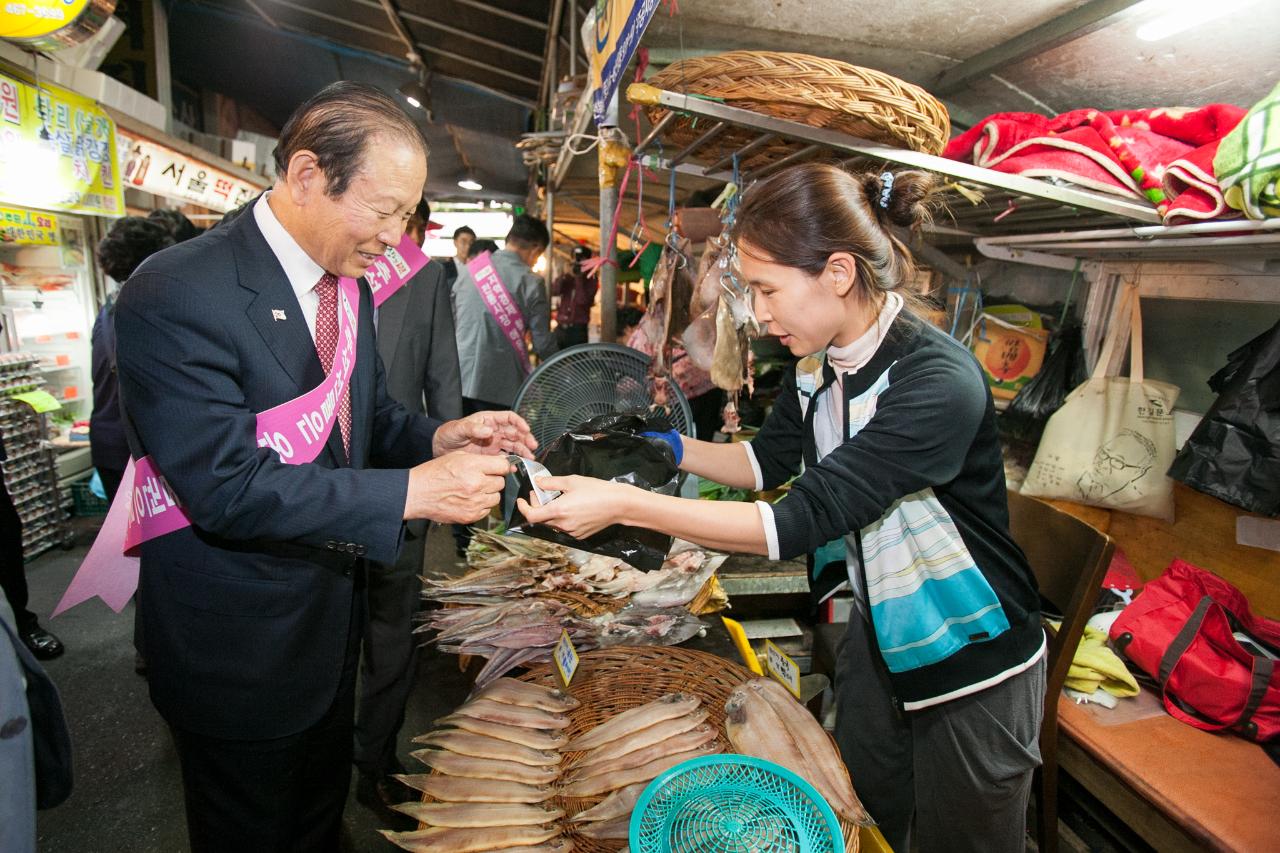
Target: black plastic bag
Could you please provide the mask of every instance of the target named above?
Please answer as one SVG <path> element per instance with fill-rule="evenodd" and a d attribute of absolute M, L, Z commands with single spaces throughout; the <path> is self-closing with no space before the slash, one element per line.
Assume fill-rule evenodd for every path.
<path fill-rule="evenodd" d="M 1247 510 L 1274 517 L 1280 514 L 1280 322 L 1274 327 L 1229 355 L 1227 365 L 1209 380 L 1210 387 L 1219 393 L 1218 398 L 1178 454 L 1168 475 L 1200 491 Z"/>
<path fill-rule="evenodd" d="M 1088 378 L 1082 347 L 1082 334 L 1080 325 L 1073 323 L 1064 326 L 1056 333 L 1039 373 L 1022 387 L 1001 417 L 1001 424 L 1005 432 L 1015 438 L 1038 445 L 1048 418 L 1061 407 L 1066 397 Z"/>
<path fill-rule="evenodd" d="M 680 472 L 671 446 L 663 440 L 641 436 L 645 432 L 665 432 L 671 429 L 669 422 L 660 417 L 623 414 L 609 414 L 593 418 L 553 440 L 538 454 L 537 459 L 553 476 L 579 475 L 628 484 L 661 494 L 674 495 L 678 489 Z M 672 543 L 672 537 L 651 530 L 621 525 L 612 525 L 585 539 L 577 539 L 545 525 L 528 523 L 515 506 L 507 526 L 532 536 L 590 552 L 619 558 L 638 569 L 649 571 L 661 568 Z M 524 466 L 518 466 L 514 478 L 518 496 L 527 498 L 533 487 Z"/>

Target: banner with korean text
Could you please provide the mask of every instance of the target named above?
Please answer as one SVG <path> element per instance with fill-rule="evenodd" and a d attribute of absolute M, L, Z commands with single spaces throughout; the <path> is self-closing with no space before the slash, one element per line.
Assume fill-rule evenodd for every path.
<path fill-rule="evenodd" d="M 92 100 L 45 82 L 38 87 L 17 76 L 0 74 L 0 202 L 35 208 L 110 216 L 124 216 L 123 194 L 117 170 L 115 122 Z"/>
<path fill-rule="evenodd" d="M 659 4 L 659 0 L 597 0 L 594 10 L 594 25 L 590 42 L 591 72 L 590 82 L 593 88 L 593 113 L 598 124 L 604 121 L 611 100 L 649 22 Z"/>
<path fill-rule="evenodd" d="M 122 183 L 126 186 L 178 201 L 194 203 L 212 210 L 224 213 L 239 207 L 259 195 L 266 187 L 254 184 L 160 144 L 121 129 L 118 133 Z"/>

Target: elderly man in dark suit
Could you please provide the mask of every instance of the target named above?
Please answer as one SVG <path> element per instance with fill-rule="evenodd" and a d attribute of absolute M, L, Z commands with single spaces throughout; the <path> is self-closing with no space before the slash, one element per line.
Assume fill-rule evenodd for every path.
<path fill-rule="evenodd" d="M 228 225 L 154 255 L 132 276 L 117 302 L 117 356 L 123 409 L 135 458 L 151 457 L 192 523 L 142 543 L 139 587 L 152 701 L 171 727 L 182 769 L 192 851 L 337 851 L 352 760 L 355 677 L 365 612 L 365 572 L 396 562 L 403 541 L 403 520 L 475 521 L 496 504 L 509 466 L 503 454 L 533 450 L 527 425 L 515 415 L 491 413 L 446 423 L 407 410 L 387 395 L 383 367 L 375 348 L 371 291 L 360 284 L 355 312 L 354 362 L 336 359 L 340 302 L 350 290 L 338 277 L 358 278 L 390 246 L 397 245 L 422 195 L 426 174 L 426 146 L 416 125 L 382 92 L 361 84 L 338 82 L 302 104 L 283 128 L 275 154 L 279 176 L 273 190 Z M 349 370 L 349 380 L 334 386 L 313 462 L 287 465 L 274 448 L 258 446 L 258 415 L 318 388 L 329 372 L 340 379 Z"/>
<path fill-rule="evenodd" d="M 369 619 L 365 631 L 360 674 L 360 693 L 356 716 L 354 760 L 360 775 L 357 796 L 364 804 L 376 807 L 403 799 L 409 790 L 389 779 L 389 774 L 404 771 L 395 750 L 415 669 L 417 644 L 411 620 L 419 605 L 428 522 L 417 520 L 406 523 L 406 541 L 396 564 L 368 574 Z M 376 315 L 377 348 L 385 368 L 388 394 L 407 408 L 443 420 L 462 417 L 460 377 L 450 297 L 442 264 L 432 260 L 378 308 Z M 422 245 L 430 218 L 430 206 L 423 200 L 409 223 L 407 232 L 416 245 Z"/>

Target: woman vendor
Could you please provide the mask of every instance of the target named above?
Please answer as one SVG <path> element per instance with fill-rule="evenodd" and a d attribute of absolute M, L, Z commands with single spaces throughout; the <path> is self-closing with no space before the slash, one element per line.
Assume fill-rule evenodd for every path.
<path fill-rule="evenodd" d="M 718 444 L 671 436 L 681 469 L 736 488 L 772 489 L 798 475 L 786 497 L 774 505 L 687 500 L 581 476 L 545 478 L 538 485 L 563 494 L 545 506 L 520 505 L 526 517 L 583 538 L 615 522 L 650 528 L 713 548 L 786 559 L 840 549 L 857 606 L 838 652 L 836 737 L 856 789 L 893 849 L 1023 851 L 1026 810 L 1038 749 L 1045 685 L 1045 645 L 1036 586 L 1024 556 L 1009 535 L 1005 482 L 992 402 L 979 366 L 967 350 L 915 314 L 909 291 L 910 259 L 891 227 L 917 227 L 926 215 L 933 179 L 919 172 L 852 175 L 832 165 L 804 164 L 784 170 L 746 191 L 732 231 L 738 274 L 750 287 L 757 319 L 801 360 L 753 442 Z"/>

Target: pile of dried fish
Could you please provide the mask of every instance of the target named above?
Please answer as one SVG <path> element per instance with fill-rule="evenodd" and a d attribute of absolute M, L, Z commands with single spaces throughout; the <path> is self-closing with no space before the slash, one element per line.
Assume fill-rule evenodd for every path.
<path fill-rule="evenodd" d="M 727 557 L 706 552 L 687 543 L 679 543 L 660 570 L 644 573 L 615 558 L 595 555 L 536 539 L 477 531 L 468 553 L 470 571 L 455 579 L 424 578 L 424 597 L 451 606 L 429 612 L 416 632 L 436 632 L 432 641 L 443 651 L 488 658 L 476 681 L 482 687 L 520 665 L 547 660 L 562 631 L 567 631 L 578 649 L 585 650 L 621 645 L 675 645 L 704 631 L 703 623 L 689 612 L 691 608 L 706 612 L 726 606 L 727 598 L 715 596 L 714 574 Z M 561 599 L 590 602 L 595 611 L 584 614 Z M 694 608 L 694 601 L 708 605 Z"/>
<path fill-rule="evenodd" d="M 842 818 L 859 825 L 869 825 L 873 822 L 855 793 L 842 760 L 834 744 L 814 717 L 778 682 L 765 678 L 757 678 L 734 689 L 726 702 L 726 733 L 736 752 L 770 761 L 796 773 L 811 784 Z"/>
<path fill-rule="evenodd" d="M 488 661 L 476 678 L 477 687 L 483 687 L 523 663 L 547 661 L 562 631 L 567 632 L 577 648 L 582 651 L 619 645 L 675 645 L 691 638 L 706 630 L 702 621 L 681 607 L 654 607 L 632 604 L 616 612 L 607 612 L 595 617 L 577 617 L 566 605 L 546 600 L 518 600 L 443 609 L 428 612 L 416 631 L 438 631 L 434 641 L 442 651 L 485 657 Z"/>
<path fill-rule="evenodd" d="M 642 706 L 618 714 L 568 743 L 566 750 L 584 752 L 579 761 L 563 778 L 559 794 L 565 797 L 587 797 L 609 794 L 596 805 L 575 815 L 571 820 L 583 836 L 596 839 L 626 839 L 632 812 L 644 788 L 661 773 L 687 760 L 720 752 L 717 729 L 705 723 L 708 713 L 699 709 L 700 701 L 696 696 L 674 692 Z"/>
<path fill-rule="evenodd" d="M 425 829 L 408 832 L 381 831 L 388 839 L 404 849 L 424 853 L 466 853 L 495 850 L 571 852 L 572 841 L 561 838 L 560 820 L 565 812 L 548 804 L 560 776 L 561 748 L 567 739 L 558 734 L 570 724 L 566 713 L 578 707 L 578 701 L 557 690 L 508 679 L 498 679 L 451 715 L 437 722 L 444 727 L 414 739 L 427 747 L 412 754 L 436 773 L 396 776 L 407 785 L 430 795 L 436 802 L 402 804 L 394 807 L 426 825 Z"/>

